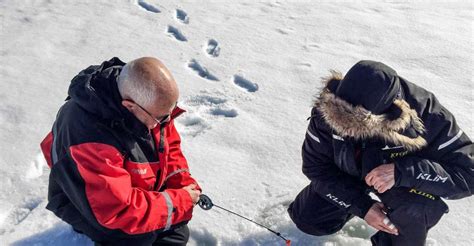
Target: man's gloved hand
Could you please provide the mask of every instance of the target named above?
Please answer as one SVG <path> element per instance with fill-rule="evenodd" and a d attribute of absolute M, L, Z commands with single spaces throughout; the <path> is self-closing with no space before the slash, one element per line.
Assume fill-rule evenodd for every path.
<path fill-rule="evenodd" d="M 395 172 L 394 168 L 395 168 L 393 163 L 388 163 L 390 164 L 385 164 L 381 165 L 369 172 L 365 178 L 365 180 L 368 186 L 372 186 L 380 193 L 382 193 L 390 189 L 394 186 L 395 182 Z"/>
<path fill-rule="evenodd" d="M 199 200 L 199 195 L 200 197 L 201 191 L 195 188 L 198 186 L 195 184 L 191 184 L 182 188 L 188 192 L 192 198 L 193 204 L 197 204 Z"/>
<path fill-rule="evenodd" d="M 384 211 L 385 207 L 384 207 L 383 203 L 377 202 L 375 203 L 374 203 L 365 216 L 364 219 L 367 223 L 369 225 L 373 227 L 378 230 L 386 232 L 390 234 L 398 235 L 398 231 L 396 227 L 391 223 L 389 219 L 386 215 Z"/>

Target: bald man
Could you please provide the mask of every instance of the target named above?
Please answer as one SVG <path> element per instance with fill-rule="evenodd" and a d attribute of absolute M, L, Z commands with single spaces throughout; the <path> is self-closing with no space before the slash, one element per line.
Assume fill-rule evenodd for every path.
<path fill-rule="evenodd" d="M 59 111 L 51 131 L 41 144 L 42 151 L 51 169 L 49 185 L 47 209 L 72 226 L 75 231 L 86 235 L 94 241 L 96 245 L 185 245 L 189 237 L 189 230 L 186 224 L 191 219 L 194 206 L 198 201 L 201 190 L 196 181 L 191 177 L 186 160 L 180 148 L 180 137 L 174 125 L 174 119 L 185 112 L 177 106 L 179 91 L 176 83 L 170 72 L 159 60 L 149 57 L 143 57 L 125 64 L 116 57 L 99 65 L 88 67 L 72 79 L 66 101 Z"/>

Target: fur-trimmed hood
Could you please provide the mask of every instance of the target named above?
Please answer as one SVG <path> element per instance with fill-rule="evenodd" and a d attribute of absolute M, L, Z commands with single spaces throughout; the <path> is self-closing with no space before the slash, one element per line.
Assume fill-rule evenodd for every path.
<path fill-rule="evenodd" d="M 418 150 L 427 145 L 426 140 L 420 135 L 426 131 L 422 121 L 415 110 L 410 108 L 410 105 L 403 99 L 397 99 L 393 102 L 394 106 L 398 108 L 400 112 L 399 116 L 392 120 L 387 114 L 374 114 L 360 105 L 355 106 L 335 95 L 329 88 L 334 83 L 338 84 L 343 79 L 341 73 L 335 71 L 331 71 L 331 76 L 323 79 L 324 87 L 315 102 L 315 106 L 322 115 L 327 124 L 339 135 L 343 137 L 350 137 L 357 140 L 373 138 L 379 138 L 396 145 L 403 145 L 408 151 L 413 152 Z M 412 138 L 401 133 L 411 126 L 419 135 Z"/>

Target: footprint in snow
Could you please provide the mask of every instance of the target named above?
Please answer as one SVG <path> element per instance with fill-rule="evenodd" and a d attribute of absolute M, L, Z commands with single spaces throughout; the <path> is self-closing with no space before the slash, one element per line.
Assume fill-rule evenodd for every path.
<path fill-rule="evenodd" d="M 288 35 L 292 32 L 294 31 L 292 29 L 280 28 L 276 28 L 275 30 L 279 33 L 283 35 Z"/>
<path fill-rule="evenodd" d="M 212 39 L 210 39 L 207 44 L 206 51 L 207 54 L 212 57 L 218 57 L 220 53 L 220 48 L 219 44 L 216 40 Z"/>
<path fill-rule="evenodd" d="M 210 109 L 210 113 L 213 115 L 217 116 L 221 116 L 233 118 L 237 116 L 238 114 L 236 110 L 234 109 L 229 109 L 218 107 Z"/>
<path fill-rule="evenodd" d="M 143 9 L 150 12 L 155 13 L 159 13 L 161 12 L 158 8 L 151 4 L 150 4 L 143 0 L 139 0 L 135 3 Z"/>
<path fill-rule="evenodd" d="M 255 92 L 259 89 L 258 84 L 254 83 L 240 75 L 234 75 L 232 80 L 235 85 L 249 92 Z"/>
<path fill-rule="evenodd" d="M 219 116 L 230 117 L 232 118 L 237 116 L 238 114 L 236 109 L 229 107 L 227 99 L 221 97 L 209 95 L 203 94 L 205 95 L 199 95 L 190 97 L 189 101 L 188 99 L 188 104 L 195 105 L 203 106 L 207 109 L 205 111 L 210 114 L 214 116 Z"/>
<path fill-rule="evenodd" d="M 39 207 L 39 205 L 43 202 L 44 198 L 40 197 L 33 197 L 18 206 L 10 206 L 6 207 L 2 205 L 2 225 L 0 228 L 0 235 L 2 235 L 6 232 L 11 232 L 15 230 L 15 226 L 19 225 L 29 217 L 35 209 Z"/>
<path fill-rule="evenodd" d="M 198 62 L 194 59 L 192 59 L 188 62 L 187 66 L 194 71 L 202 78 L 213 81 L 219 81 L 219 79 L 208 71 L 208 69 L 204 67 Z"/>
<path fill-rule="evenodd" d="M 184 135 L 188 135 L 195 136 L 202 133 L 206 130 L 212 127 L 212 121 L 222 118 L 233 118 L 238 116 L 238 111 L 230 105 L 227 99 L 222 95 L 217 96 L 204 93 L 205 94 L 196 95 L 188 97 L 187 99 L 183 101 L 183 106 L 188 112 L 177 119 L 178 126 L 182 126 L 183 130 L 182 131 Z"/>
<path fill-rule="evenodd" d="M 177 20 L 184 24 L 188 24 L 189 22 L 189 17 L 185 11 L 180 9 L 176 9 L 176 14 L 175 16 L 176 20 Z"/>
<path fill-rule="evenodd" d="M 171 36 L 173 37 L 177 40 L 182 42 L 186 42 L 187 40 L 187 39 L 182 33 L 180 30 L 172 26 L 168 26 L 167 33 Z"/>

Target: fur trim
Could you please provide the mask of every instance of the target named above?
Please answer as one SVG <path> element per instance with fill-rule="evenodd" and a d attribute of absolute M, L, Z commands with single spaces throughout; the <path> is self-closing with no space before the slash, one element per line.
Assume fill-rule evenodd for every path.
<path fill-rule="evenodd" d="M 427 145 L 426 141 L 421 135 L 415 138 L 411 138 L 401 134 L 406 129 L 411 126 L 419 133 L 424 133 L 425 129 L 422 121 L 418 116 L 415 110 L 411 109 L 408 103 L 404 100 L 396 99 L 393 104 L 401 109 L 401 113 L 398 118 L 391 120 L 384 114 L 377 115 L 372 113 L 368 110 L 361 106 L 354 106 L 334 94 L 327 88 L 328 84 L 342 79 L 342 75 L 335 71 L 331 71 L 332 76 L 322 79 L 326 86 L 316 100 L 315 105 L 321 113 L 327 124 L 343 137 L 351 137 L 356 139 L 379 138 L 397 145 L 403 145 L 408 151 L 412 152 L 420 149 Z"/>

